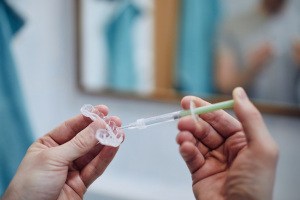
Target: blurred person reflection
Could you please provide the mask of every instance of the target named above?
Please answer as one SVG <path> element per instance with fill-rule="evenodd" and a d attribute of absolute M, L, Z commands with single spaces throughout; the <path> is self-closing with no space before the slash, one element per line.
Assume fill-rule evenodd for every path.
<path fill-rule="evenodd" d="M 285 0 L 259 0 L 258 4 L 244 12 L 222 22 L 217 43 L 217 52 L 216 62 L 215 81 L 217 89 L 223 93 L 229 93 L 234 87 L 239 86 L 245 87 L 251 97 L 260 99 L 292 104 L 299 103 L 297 99 L 297 89 L 299 86 L 300 60 L 300 40 L 300 21 L 297 15 L 297 10 L 293 8 L 292 2 Z"/>

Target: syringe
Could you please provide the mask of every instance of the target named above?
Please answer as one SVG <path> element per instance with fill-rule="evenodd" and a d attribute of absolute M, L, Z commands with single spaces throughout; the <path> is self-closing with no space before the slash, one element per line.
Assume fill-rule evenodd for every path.
<path fill-rule="evenodd" d="M 161 115 L 148 118 L 143 118 L 136 120 L 136 122 L 131 123 L 127 125 L 120 127 L 122 129 L 143 129 L 153 125 L 159 124 L 161 123 L 173 121 L 185 116 L 192 115 L 193 113 L 198 115 L 222 109 L 228 109 L 233 107 L 234 101 L 235 100 L 227 100 L 229 101 L 225 101 L 205 106 L 196 108 L 192 110 L 182 110 L 169 113 Z"/>

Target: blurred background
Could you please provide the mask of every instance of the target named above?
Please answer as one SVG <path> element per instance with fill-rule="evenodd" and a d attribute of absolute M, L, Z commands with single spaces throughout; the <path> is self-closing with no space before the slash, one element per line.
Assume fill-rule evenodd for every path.
<path fill-rule="evenodd" d="M 111 0 L 22 0 L 0 0 L 0 137 L 0 189 L 2 194 L 31 142 L 79 112 L 80 107 L 84 104 L 105 104 L 110 107 L 110 115 L 119 115 L 125 125 L 137 119 L 174 111 L 180 109 L 177 95 L 190 94 L 207 97 L 227 94 L 235 84 L 244 84 L 253 97 L 267 103 L 275 99 L 276 104 L 298 107 L 299 84 L 298 43 L 300 28 L 296 10 L 300 8 L 298 0 L 290 0 L 281 5 L 281 0 L 270 0 L 271 4 L 270 15 L 259 6 L 262 1 L 214 0 L 188 0 L 184 1 L 166 0 L 137 0 L 133 1 Z M 125 199 L 193 199 L 190 175 L 179 154 L 175 139 L 177 133 L 176 122 L 141 130 L 127 132 L 126 139 L 116 157 L 105 173 L 90 187 L 85 199 L 105 199 L 110 200 Z M 297 199 L 299 195 L 298 186 L 300 182 L 298 174 L 300 167 L 299 151 L 300 133 L 300 116 L 264 114 L 267 125 L 279 145 L 281 150 L 274 195 L 274 199 Z M 143 99 L 109 95 L 102 92 L 108 90 L 117 93 L 143 96 Z M 264 88 L 253 84 L 256 79 L 268 90 L 256 94 L 254 88 Z M 157 100 L 162 96 L 173 100 L 161 102 Z M 225 82 L 235 77 L 244 77 L 231 83 Z M 251 26 L 244 25 L 243 20 L 251 22 Z M 261 13 L 259 18 L 254 14 L 257 10 Z M 282 91 L 276 94 L 267 91 Z M 267 92 L 268 96 L 258 96 Z M 279 98 L 289 96 L 288 100 Z"/>
<path fill-rule="evenodd" d="M 235 86 L 244 86 L 250 96 L 258 101 L 280 105 L 290 105 L 299 107 L 300 69 L 300 15 L 298 11 L 300 3 L 294 0 L 251 0 L 240 2 L 235 0 L 189 1 L 163 1 L 143 0 L 121 1 L 103 1 L 87 0 L 85 1 L 78 1 L 77 24 L 79 47 L 78 61 L 79 67 L 79 84 L 84 91 L 98 93 L 106 90 L 125 93 L 129 92 L 144 96 L 158 97 L 163 96 L 172 98 L 178 94 L 191 94 L 209 97 L 224 95 L 229 95 Z"/>

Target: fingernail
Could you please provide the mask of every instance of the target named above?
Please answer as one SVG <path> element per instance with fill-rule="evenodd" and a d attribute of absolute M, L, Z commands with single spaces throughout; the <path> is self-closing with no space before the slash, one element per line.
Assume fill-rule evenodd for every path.
<path fill-rule="evenodd" d="M 246 93 L 243 88 L 239 87 L 235 89 L 236 94 L 239 99 L 242 100 L 248 100 L 248 97 Z"/>

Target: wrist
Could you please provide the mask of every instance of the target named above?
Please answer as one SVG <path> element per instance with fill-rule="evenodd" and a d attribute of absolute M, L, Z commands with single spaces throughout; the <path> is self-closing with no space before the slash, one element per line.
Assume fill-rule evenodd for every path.
<path fill-rule="evenodd" d="M 12 182 L 6 190 L 2 198 L 2 200 L 7 200 L 18 199 L 18 200 L 22 199 L 17 189 L 15 189 L 14 184 L 13 186 Z"/>

